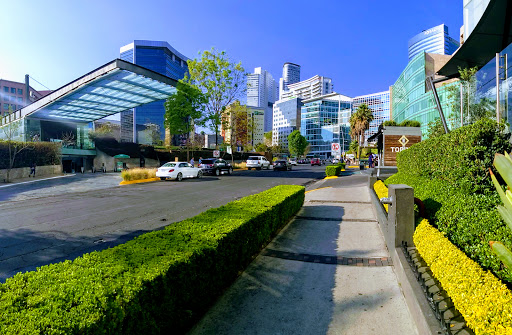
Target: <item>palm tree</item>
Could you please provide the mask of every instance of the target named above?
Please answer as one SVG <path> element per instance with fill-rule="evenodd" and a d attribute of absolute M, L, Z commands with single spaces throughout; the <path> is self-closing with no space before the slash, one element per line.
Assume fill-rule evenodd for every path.
<path fill-rule="evenodd" d="M 365 136 L 365 131 L 369 129 L 370 122 L 374 119 L 371 109 L 365 104 L 360 104 L 356 111 L 350 118 L 351 136 L 353 140 L 357 140 L 358 144 L 364 144 Z M 360 145 L 357 154 L 358 159 L 360 156 Z"/>

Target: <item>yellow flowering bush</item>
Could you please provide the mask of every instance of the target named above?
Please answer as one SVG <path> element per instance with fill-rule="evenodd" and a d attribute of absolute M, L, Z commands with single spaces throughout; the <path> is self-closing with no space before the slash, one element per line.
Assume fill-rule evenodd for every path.
<path fill-rule="evenodd" d="M 469 258 L 446 238 L 442 233 L 429 224 L 428 220 L 424 219 L 416 229 L 413 238 L 418 252 L 428 265 L 436 278 L 451 298 L 456 308 L 462 315 L 471 329 L 477 334 L 512 334 L 512 292 L 497 278 L 490 271 L 485 271 L 475 262 Z"/>
<path fill-rule="evenodd" d="M 380 180 L 378 180 L 374 185 L 374 189 L 379 199 L 388 197 L 388 189 L 386 185 Z M 386 212 L 388 212 L 388 205 L 386 204 L 384 204 L 384 209 L 385 207 Z"/>
<path fill-rule="evenodd" d="M 146 179 L 156 178 L 156 173 L 157 169 L 155 168 L 150 169 L 144 168 L 132 168 L 134 169 L 123 170 L 121 174 L 123 181 L 143 180 Z"/>

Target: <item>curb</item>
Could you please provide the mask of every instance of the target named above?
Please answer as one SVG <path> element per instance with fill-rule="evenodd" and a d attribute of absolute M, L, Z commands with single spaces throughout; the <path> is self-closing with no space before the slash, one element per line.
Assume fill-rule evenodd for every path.
<path fill-rule="evenodd" d="M 118 185 L 127 185 L 140 183 L 144 183 L 151 182 L 160 181 L 160 178 L 148 178 L 150 179 L 145 179 L 129 181 L 123 181 Z"/>

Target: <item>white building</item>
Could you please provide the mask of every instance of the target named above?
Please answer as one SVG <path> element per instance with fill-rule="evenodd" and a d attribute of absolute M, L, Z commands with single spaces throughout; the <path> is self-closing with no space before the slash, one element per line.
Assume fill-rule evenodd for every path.
<path fill-rule="evenodd" d="M 284 91 L 288 91 L 288 85 L 300 82 L 300 65 L 288 62 L 283 65 L 283 73 L 279 83 L 279 99 L 283 99 L 282 95 Z"/>
<path fill-rule="evenodd" d="M 315 75 L 315 76 L 306 80 L 302 81 L 292 84 L 288 84 L 287 87 L 288 89 L 281 92 L 280 100 L 284 100 L 290 98 L 294 98 L 309 99 L 332 93 L 333 91 L 332 79 L 323 76 Z"/>
<path fill-rule="evenodd" d="M 295 130 L 299 130 L 301 122 L 301 109 L 302 103 L 300 98 L 291 98 L 284 100 L 279 100 L 274 104 L 273 115 L 272 144 L 275 145 L 281 145 L 286 151 L 288 147 L 288 135 Z"/>
<path fill-rule="evenodd" d="M 250 106 L 259 107 L 264 109 L 264 116 L 265 120 L 264 125 L 264 131 L 270 131 L 272 128 L 272 115 L 273 105 L 276 100 L 278 100 L 278 88 L 276 82 L 270 73 L 260 67 L 254 69 L 254 73 L 248 74 L 247 79 L 248 88 L 247 89 L 247 105 Z"/>

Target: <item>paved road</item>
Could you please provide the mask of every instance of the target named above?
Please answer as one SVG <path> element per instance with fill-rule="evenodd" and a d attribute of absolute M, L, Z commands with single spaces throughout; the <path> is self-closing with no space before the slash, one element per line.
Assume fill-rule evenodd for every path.
<path fill-rule="evenodd" d="M 90 251 L 99 250 L 122 243 L 140 234 L 198 214 L 209 208 L 217 207 L 239 198 L 262 191 L 279 184 L 305 184 L 324 177 L 324 167 L 297 166 L 293 171 L 236 171 L 232 176 L 206 177 L 200 180 L 185 180 L 181 182 L 170 181 L 130 185 L 119 187 L 119 176 L 112 174 L 78 175 L 0 188 L 0 282 L 20 271 L 34 270 L 38 266 L 73 258 Z"/>

